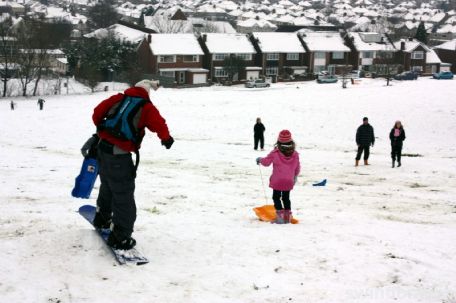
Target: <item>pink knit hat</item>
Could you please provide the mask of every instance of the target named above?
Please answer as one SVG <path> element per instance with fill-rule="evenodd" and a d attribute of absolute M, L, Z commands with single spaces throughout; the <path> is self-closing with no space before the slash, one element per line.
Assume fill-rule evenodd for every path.
<path fill-rule="evenodd" d="M 287 143 L 293 141 L 291 133 L 289 130 L 282 130 L 279 134 L 278 138 L 278 142 L 281 143 Z"/>

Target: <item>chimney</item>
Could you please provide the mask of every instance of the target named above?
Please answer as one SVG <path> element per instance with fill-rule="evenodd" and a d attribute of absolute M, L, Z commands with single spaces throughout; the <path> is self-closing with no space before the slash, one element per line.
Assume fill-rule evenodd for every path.
<path fill-rule="evenodd" d="M 152 38 L 150 32 L 147 36 L 147 40 L 150 45 L 151 43 Z"/>
<path fill-rule="evenodd" d="M 413 38 L 411 37 L 409 37 L 409 41 L 413 42 L 411 41 L 413 41 Z"/>
<path fill-rule="evenodd" d="M 206 43 L 207 41 L 207 34 L 203 34 L 202 37 L 203 42 Z"/>
<path fill-rule="evenodd" d="M 405 49 L 405 41 L 401 40 L 400 49 L 402 51 L 406 50 Z"/>

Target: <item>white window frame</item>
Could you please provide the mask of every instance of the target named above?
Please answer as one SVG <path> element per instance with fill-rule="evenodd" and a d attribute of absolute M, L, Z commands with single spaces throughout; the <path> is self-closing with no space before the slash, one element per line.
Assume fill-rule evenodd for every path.
<path fill-rule="evenodd" d="M 158 62 L 161 63 L 176 63 L 176 56 L 174 55 L 161 55 L 159 56 L 158 57 Z M 172 57 L 172 61 L 165 61 L 165 58 L 169 58 Z"/>
<path fill-rule="evenodd" d="M 331 56 L 333 60 L 341 60 L 345 58 L 345 53 L 343 52 L 332 52 L 332 55 Z"/>
<path fill-rule="evenodd" d="M 237 57 L 246 61 L 251 61 L 252 59 L 252 54 L 244 53 L 239 53 L 241 54 L 236 54 L 236 58 Z"/>
<path fill-rule="evenodd" d="M 268 66 L 265 71 L 267 76 L 273 76 L 278 75 L 278 67 L 276 66 Z"/>
<path fill-rule="evenodd" d="M 213 54 L 213 61 L 222 61 L 226 58 L 229 57 L 229 54 L 223 53 L 215 53 L 217 54 Z"/>
<path fill-rule="evenodd" d="M 314 58 L 317 59 L 326 59 L 326 52 L 315 52 L 314 54 Z"/>
<path fill-rule="evenodd" d="M 411 55 L 411 59 L 419 60 L 423 60 L 424 58 L 424 51 L 413 51 Z"/>
<path fill-rule="evenodd" d="M 182 59 L 184 63 L 185 62 L 199 62 L 199 56 L 197 55 L 183 55 Z M 192 60 L 191 61 L 185 60 L 185 57 L 192 57 Z"/>
<path fill-rule="evenodd" d="M 175 78 L 175 72 L 173 71 L 160 71 L 160 75 L 166 77 Z"/>
<path fill-rule="evenodd" d="M 372 51 L 363 51 L 362 54 L 362 58 L 365 59 L 373 59 L 374 57 L 374 52 Z"/>
<path fill-rule="evenodd" d="M 224 70 L 226 69 L 220 68 L 218 68 L 214 70 L 214 77 L 228 77 L 228 73 Z"/>
<path fill-rule="evenodd" d="M 287 53 L 286 60 L 291 61 L 298 61 L 299 59 L 299 53 Z"/>
<path fill-rule="evenodd" d="M 419 66 L 412 66 L 411 70 L 413 71 L 422 72 L 423 70 L 423 66 L 417 65 Z"/>
<path fill-rule="evenodd" d="M 278 61 L 279 59 L 279 53 L 267 53 L 266 56 L 266 60 L 269 61 Z"/>

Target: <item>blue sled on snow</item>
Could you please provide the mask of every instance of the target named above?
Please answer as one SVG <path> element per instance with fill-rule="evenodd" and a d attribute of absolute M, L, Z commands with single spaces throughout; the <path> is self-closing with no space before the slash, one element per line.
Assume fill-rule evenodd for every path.
<path fill-rule="evenodd" d="M 327 179 L 325 179 L 320 182 L 313 184 L 313 186 L 325 186 L 327 182 Z"/>
<path fill-rule="evenodd" d="M 88 199 L 94 186 L 98 173 L 98 164 L 96 158 L 88 158 L 84 159 L 80 173 L 75 181 L 75 186 L 72 191 L 72 196 L 78 198 Z"/>

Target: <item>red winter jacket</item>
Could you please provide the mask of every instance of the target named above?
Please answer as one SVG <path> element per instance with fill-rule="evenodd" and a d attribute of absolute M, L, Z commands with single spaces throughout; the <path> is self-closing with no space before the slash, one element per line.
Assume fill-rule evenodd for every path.
<path fill-rule="evenodd" d="M 147 91 L 140 87 L 132 87 L 124 91 L 124 94 L 119 93 L 103 101 L 97 106 L 95 108 L 92 118 L 95 125 L 98 126 L 103 120 L 113 105 L 121 101 L 125 95 L 142 98 L 150 102 L 144 103 L 138 125 L 141 138 L 143 138 L 145 134 L 145 126 L 151 131 L 157 133 L 157 136 L 162 140 L 168 140 L 170 137 L 169 131 L 165 119 L 160 114 L 156 107 L 152 103 L 149 98 Z M 98 132 L 99 137 L 113 144 L 126 151 L 133 152 L 137 149 L 133 142 L 117 138 L 108 133 L 107 131 L 102 130 Z M 140 146 L 137 147 L 139 150 Z"/>

